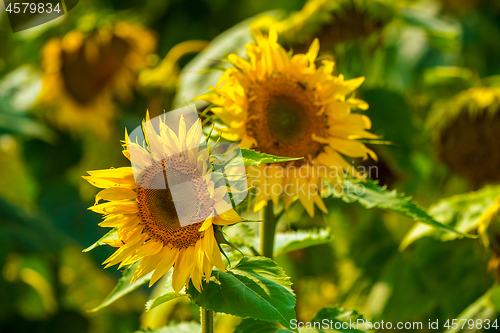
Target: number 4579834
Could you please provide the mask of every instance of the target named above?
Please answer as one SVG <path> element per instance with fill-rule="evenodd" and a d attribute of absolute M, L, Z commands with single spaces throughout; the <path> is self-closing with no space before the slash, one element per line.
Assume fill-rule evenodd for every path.
<path fill-rule="evenodd" d="M 450 329 L 458 329 L 460 326 L 460 329 L 468 328 L 471 329 L 482 329 L 482 328 L 486 329 L 493 328 L 498 329 L 499 326 L 496 319 L 492 322 L 488 319 L 483 319 L 485 320 L 479 319 L 476 320 L 472 319 L 453 319 L 451 320 L 449 319 L 445 322 L 444 327 Z"/>
<path fill-rule="evenodd" d="M 53 3 L 9 3 L 6 9 L 7 12 L 12 13 L 26 13 L 28 10 L 28 13 L 50 13 L 55 12 L 60 13 L 61 11 L 59 3 L 58 2 L 54 8 L 52 4 Z"/>

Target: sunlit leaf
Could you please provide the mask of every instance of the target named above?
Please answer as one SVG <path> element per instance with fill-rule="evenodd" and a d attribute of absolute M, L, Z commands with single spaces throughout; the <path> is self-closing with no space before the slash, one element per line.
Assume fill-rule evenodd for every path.
<path fill-rule="evenodd" d="M 453 196 L 441 200 L 429 208 L 428 213 L 438 221 L 462 233 L 468 233 L 476 229 L 479 218 L 493 203 L 495 198 L 500 194 L 500 186 L 490 186 L 477 191 Z M 433 235 L 443 241 L 453 240 L 461 237 L 454 232 L 445 232 L 431 228 L 429 226 L 418 223 L 406 234 L 399 248 L 404 249 L 413 242 L 421 237 Z"/>
<path fill-rule="evenodd" d="M 437 221 L 409 197 L 400 194 L 395 190 L 389 190 L 384 186 L 380 186 L 368 178 L 365 182 L 346 178 L 340 197 L 344 202 L 349 203 L 358 202 L 366 208 L 378 208 L 395 212 L 401 214 L 414 220 L 425 224 L 437 229 L 454 232 L 461 236 L 473 237 L 457 230 L 450 226 L 441 223 Z M 339 197 L 339 195 L 333 190 L 325 194 L 328 195 L 332 194 Z"/>
<path fill-rule="evenodd" d="M 285 157 L 280 157 L 272 155 L 259 152 L 254 150 L 248 149 L 241 149 L 243 159 L 245 166 L 259 166 L 263 163 L 273 163 L 284 162 L 303 159 L 301 157 L 297 158 Z"/>
<path fill-rule="evenodd" d="M 351 310 L 341 309 L 337 307 L 326 307 L 319 311 L 311 321 L 312 322 L 319 322 L 329 326 L 329 329 L 332 328 L 339 332 L 364 332 L 353 324 L 359 320 L 364 320 L 362 315 L 355 310 Z M 323 325 L 323 328 L 319 329 L 318 332 L 324 333 L 325 329 Z M 345 326 L 349 326 L 349 328 L 342 327 L 342 323 Z M 352 328 L 353 326 L 358 328 Z"/>
<path fill-rule="evenodd" d="M 247 318 L 242 320 L 240 324 L 235 328 L 234 333 L 257 333 L 255 332 L 262 333 L 289 333 L 294 331 L 285 328 L 277 323 L 273 322 L 266 322 Z"/>
<path fill-rule="evenodd" d="M 305 248 L 317 245 L 329 243 L 332 239 L 329 229 L 319 229 L 317 230 L 305 230 L 295 231 L 283 233 L 276 233 L 276 236 L 274 246 L 274 256 L 277 257 L 286 253 Z"/>
<path fill-rule="evenodd" d="M 135 271 L 135 265 L 124 272 L 122 277 L 118 281 L 117 285 L 115 287 L 107 297 L 102 301 L 100 305 L 88 311 L 91 312 L 95 312 L 103 308 L 108 306 L 120 298 L 128 294 L 149 281 L 153 273 L 152 272 L 141 278 L 132 283 L 130 283 Z"/>
<path fill-rule="evenodd" d="M 164 282 L 163 291 L 161 295 L 151 300 L 146 303 L 146 311 L 149 311 L 162 304 L 178 297 L 185 296 L 187 295 L 182 291 L 176 294 L 172 286 L 172 281 L 171 274 L 168 274 L 167 278 L 166 279 L 162 279 L 162 282 Z"/>
<path fill-rule="evenodd" d="M 115 228 L 114 228 L 111 230 L 102 237 L 100 239 L 90 246 L 83 250 L 83 252 L 88 252 L 99 246 L 104 245 L 106 245 L 105 241 L 117 241 L 118 239 L 117 229 Z"/>
<path fill-rule="evenodd" d="M 476 301 L 467 307 L 462 313 L 458 315 L 455 323 L 458 324 L 454 327 L 452 319 L 447 324 L 451 327 L 443 332 L 448 333 L 471 332 L 483 332 L 485 327 L 486 320 L 488 320 L 490 324 L 490 328 L 497 330 L 497 329 L 491 327 L 498 316 L 496 311 L 499 311 L 500 299 L 499 295 L 500 291 L 500 287 L 493 287 Z M 468 325 L 470 320 L 476 323 L 476 320 L 480 320 L 482 325 L 472 325 L 472 330 Z M 464 320 L 468 320 L 467 321 L 464 326 Z M 493 304 L 495 309 L 490 306 Z"/>
<path fill-rule="evenodd" d="M 202 292 L 198 292 L 191 283 L 187 291 L 193 302 L 200 306 L 219 312 L 271 322 L 276 321 L 285 326 L 289 326 L 290 320 L 295 319 L 295 296 L 291 288 L 291 283 L 289 278 L 282 269 L 273 261 L 264 257 L 245 257 L 230 270 L 225 272 L 214 271 L 208 284 L 204 284 Z"/>
<path fill-rule="evenodd" d="M 442 17 L 436 17 L 432 11 L 415 9 L 416 8 L 404 8 L 401 12 L 403 17 L 409 24 L 414 25 L 425 30 L 429 41 L 435 48 L 443 52 L 452 53 L 457 52 L 460 46 L 461 27 L 459 23 L 451 19 Z"/>

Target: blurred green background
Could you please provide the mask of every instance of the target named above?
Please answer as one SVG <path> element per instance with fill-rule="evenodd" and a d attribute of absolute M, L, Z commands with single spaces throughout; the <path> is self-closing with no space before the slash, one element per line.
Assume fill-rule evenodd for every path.
<path fill-rule="evenodd" d="M 314 37 L 320 38 L 321 56 L 335 58 L 337 72 L 348 78 L 367 77 L 358 94 L 371 105 L 366 113 L 373 122 L 372 131 L 391 144 L 371 145 L 380 157 L 379 163 L 354 161 L 378 166 L 378 173 L 372 176 L 382 184 L 412 196 L 438 220 L 474 234 L 479 218 L 499 194 L 500 166 L 499 123 L 500 109 L 500 23 L 500 2 L 492 0 L 390 1 L 360 0 L 308 1 L 320 8 L 313 16 L 300 16 L 306 1 L 205 0 L 179 1 L 82 0 L 72 11 L 57 20 L 13 35 L 4 8 L 0 12 L 0 296 L 0 332 L 128 332 L 161 326 L 170 321 L 198 321 L 199 309 L 183 297 L 144 314 L 144 303 L 150 296 L 150 289 L 143 287 L 95 314 L 88 312 L 105 298 L 122 274 L 113 268 L 103 270 L 100 265 L 112 252 L 112 248 L 102 246 L 89 253 L 81 253 L 106 232 L 97 226 L 100 217 L 86 209 L 93 204 L 97 190 L 80 178 L 86 171 L 128 165 L 120 146 L 125 126 L 130 130 L 139 125 L 147 108 L 154 116 L 183 104 L 215 85 L 218 73 L 199 74 L 201 70 L 217 64 L 227 53 L 240 51 L 250 39 L 249 25 L 266 30 L 272 22 L 281 24 L 280 43 L 297 52 L 304 52 Z M 489 229 L 493 242 L 488 249 L 477 239 L 457 239 L 441 233 L 424 231 L 403 250 L 401 244 L 415 222 L 400 215 L 328 198 L 329 214 L 310 219 L 298 203 L 279 224 L 281 231 L 330 227 L 333 241 L 329 243 L 296 251 L 276 259 L 292 279 L 297 297 L 297 319 L 308 322 L 322 307 L 335 305 L 356 310 L 375 321 L 420 321 L 453 319 L 468 309 L 470 317 L 495 319 L 498 315 L 495 273 L 497 233 Z M 58 48 L 70 50 L 72 39 L 66 34 L 77 31 L 99 49 L 101 67 L 86 64 L 84 60 L 74 69 L 65 65 L 70 54 L 42 52 L 51 39 Z M 133 41 L 113 26 L 124 21 L 143 26 Z M 215 332 L 232 332 L 240 319 L 219 315 Z M 107 46 L 104 30 L 129 44 L 123 50 Z M 132 49 L 139 50 L 147 37 L 158 45 L 147 51 L 136 52 L 132 65 Z M 491 90 L 476 96 L 468 90 L 480 87 Z M 70 80 L 76 80 L 77 92 L 68 88 Z M 297 25 L 291 18 L 303 18 L 303 24 Z M 67 89 L 61 89 L 54 70 Z M 70 108 L 81 115 L 66 114 Z M 482 190 L 457 198 L 452 196 Z M 204 54 L 194 55 L 207 45 Z M 491 118 L 481 115 L 487 109 Z"/>

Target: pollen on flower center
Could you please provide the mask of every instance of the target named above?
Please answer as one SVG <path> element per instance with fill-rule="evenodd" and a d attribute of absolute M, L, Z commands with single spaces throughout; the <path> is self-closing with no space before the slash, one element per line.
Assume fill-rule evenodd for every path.
<path fill-rule="evenodd" d="M 153 238 L 161 241 L 166 245 L 178 248 L 185 248 L 194 244 L 201 238 L 201 234 L 198 230 L 206 218 L 210 215 L 213 204 L 208 188 L 198 169 L 189 163 L 177 158 L 166 158 L 153 164 L 144 170 L 141 174 L 137 190 L 137 202 L 139 209 L 139 215 L 146 231 Z M 182 184 L 183 190 L 176 194 L 175 203 L 168 183 L 175 184 Z M 181 226 L 180 220 L 185 221 L 190 221 L 189 225 Z M 158 184 L 167 184 L 165 189 L 159 188 Z"/>
<path fill-rule="evenodd" d="M 281 76 L 268 77 L 264 82 L 259 82 L 252 87 L 251 92 L 252 96 L 249 106 L 249 114 L 252 114 L 247 124 L 247 131 L 257 142 L 257 149 L 262 152 L 279 156 L 298 157 L 317 156 L 321 150 L 322 144 L 312 140 L 312 133 L 323 137 L 327 130 L 327 115 L 318 116 L 319 107 L 314 104 L 314 93 L 300 82 L 294 81 Z"/>

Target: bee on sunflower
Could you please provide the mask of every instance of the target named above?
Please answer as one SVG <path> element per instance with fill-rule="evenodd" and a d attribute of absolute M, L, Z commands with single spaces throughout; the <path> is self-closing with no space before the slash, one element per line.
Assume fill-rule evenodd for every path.
<path fill-rule="evenodd" d="M 109 134 L 109 123 L 115 116 L 113 97 L 125 99 L 130 97 L 139 70 L 145 67 L 148 55 L 156 49 L 156 37 L 151 31 L 139 25 L 126 22 L 119 22 L 112 26 L 104 27 L 87 34 L 77 30 L 71 31 L 61 38 L 54 38 L 45 45 L 42 52 L 44 73 L 42 78 L 43 84 L 39 102 L 53 108 L 52 113 L 49 117 L 60 128 L 68 129 L 73 132 L 80 132 L 85 128 L 105 137 Z"/>
<path fill-rule="evenodd" d="M 88 209 L 104 215 L 104 219 L 99 226 L 116 228 L 118 236 L 116 240 L 106 242 L 111 246 L 119 248 L 104 263 L 107 267 L 118 264 L 120 268 L 140 261 L 132 280 L 132 282 L 152 272 L 150 287 L 173 267 L 172 286 L 177 294 L 190 279 L 197 290 L 201 291 L 203 278 L 209 279 L 214 266 L 220 270 L 225 271 L 218 243 L 214 235 L 214 225 L 223 226 L 243 221 L 226 200 L 228 194 L 226 184 L 219 186 L 212 176 L 209 149 L 199 145 L 202 135 L 201 123 L 198 119 L 186 129 L 186 121 L 182 113 L 177 121 L 179 129 L 173 129 L 165 116 L 155 117 L 156 123 L 151 121 L 148 113 L 142 127 L 145 143 L 141 145 L 137 139 L 134 143 L 126 133 L 123 154 L 131 160 L 132 166 L 113 169 L 88 171 L 89 176 L 82 177 L 96 187 L 103 188 L 96 196 L 96 204 Z M 97 204 L 101 199 L 109 202 Z"/>
<path fill-rule="evenodd" d="M 197 98 L 212 104 L 211 110 L 223 124 L 218 129 L 224 139 L 238 141 L 241 148 L 251 148 L 264 153 L 277 156 L 303 158 L 296 161 L 249 168 L 250 185 L 258 188 L 253 211 L 260 211 L 271 199 L 275 205 L 282 196 L 287 210 L 297 196 L 308 213 L 313 217 L 315 204 L 324 212 L 328 211 L 320 196 L 321 181 L 325 180 L 334 185 L 343 180 L 343 172 L 348 172 L 355 177 L 363 178 L 344 157 L 377 159 L 376 154 L 357 139 L 374 139 L 379 137 L 367 131 L 371 126 L 370 118 L 359 113 L 352 113 L 352 109 L 367 110 L 367 103 L 352 96 L 352 92 L 362 84 L 364 78 L 345 80 L 343 75 L 333 76 L 334 61 L 323 60 L 320 66 L 315 65 L 320 45 L 317 39 L 313 41 L 307 53 L 291 55 L 279 44 L 276 29 L 272 27 L 267 38 L 258 30 L 252 31 L 256 42 L 245 45 L 248 60 L 233 54 L 228 55 L 228 61 L 234 66 L 224 71 L 215 87 L 211 87 L 209 92 Z M 313 190 L 302 191 L 303 186 Z"/>

